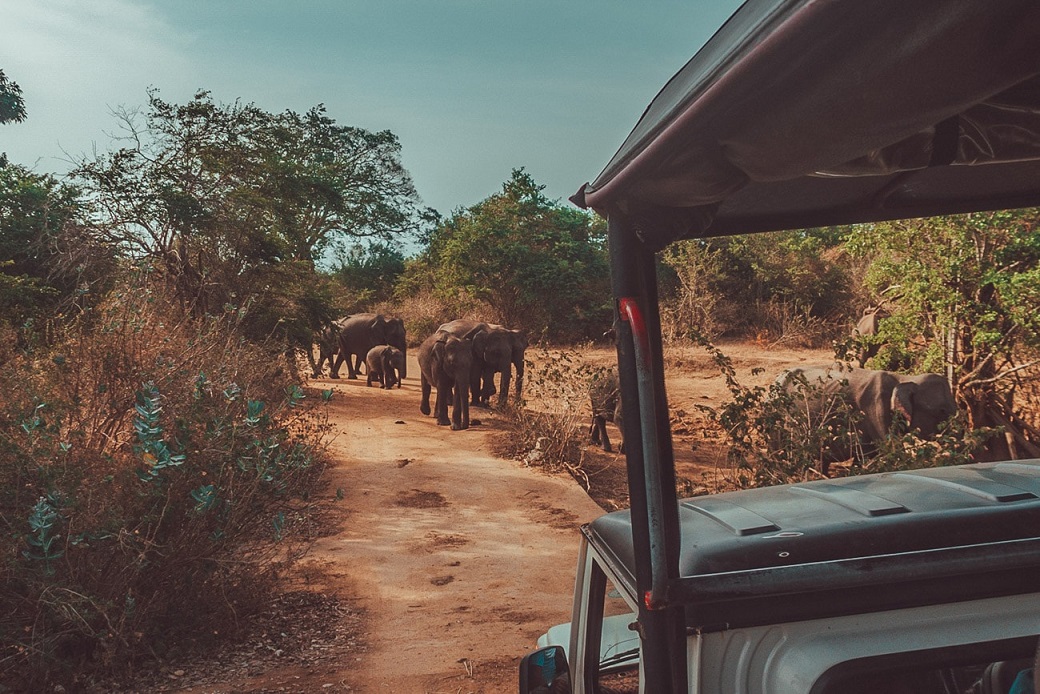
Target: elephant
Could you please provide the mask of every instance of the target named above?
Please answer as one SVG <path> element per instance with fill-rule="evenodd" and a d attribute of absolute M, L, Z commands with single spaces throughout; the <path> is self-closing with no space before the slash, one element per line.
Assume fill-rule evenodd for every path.
<path fill-rule="evenodd" d="M 315 378 L 321 377 L 326 362 L 332 371 L 335 359 L 339 352 L 339 334 L 348 316 L 331 322 L 317 333 L 317 341 L 319 356 L 317 363 L 311 362 L 313 373 Z"/>
<path fill-rule="evenodd" d="M 506 331 L 509 336 L 512 366 L 516 369 L 515 390 L 515 396 L 517 401 L 521 399 L 523 382 L 525 371 L 525 352 L 530 343 L 524 331 L 516 329 L 511 329 L 495 324 L 489 324 L 490 329 Z M 505 403 L 507 387 L 503 385 L 500 397 L 500 406 Z M 492 382 L 487 398 L 494 394 L 494 387 Z"/>
<path fill-rule="evenodd" d="M 601 374 L 595 375 L 590 383 L 589 390 L 592 412 L 592 420 L 589 431 L 590 442 L 594 444 L 601 444 L 604 451 L 611 453 L 612 449 L 607 433 L 605 423 L 610 420 L 615 423 L 621 432 L 622 439 L 618 448 L 619 452 L 624 453 L 625 449 L 624 445 L 623 414 L 620 385 L 617 373 L 613 369 Z"/>
<path fill-rule="evenodd" d="M 406 359 L 407 351 L 406 335 L 403 321 L 399 318 L 387 318 L 381 314 L 363 313 L 349 316 L 343 320 L 339 333 L 339 353 L 332 368 L 331 378 L 338 378 L 341 365 L 345 360 L 348 368 L 348 378 L 355 379 L 360 371 L 361 364 L 371 349 L 378 345 L 391 345 L 400 350 Z M 406 364 L 401 370 L 400 379 L 407 377 Z"/>
<path fill-rule="evenodd" d="M 400 389 L 402 380 L 397 375 L 403 370 L 405 358 L 403 353 L 395 347 L 388 345 L 378 345 L 370 350 L 366 356 L 367 378 L 367 386 L 371 386 L 376 380 L 382 388 L 390 389 L 396 384 Z"/>
<path fill-rule="evenodd" d="M 438 425 L 451 425 L 451 430 L 460 430 L 469 428 L 469 397 L 468 392 L 472 369 L 473 349 L 472 331 L 461 338 L 445 331 L 438 330 L 419 346 L 418 359 L 421 371 L 421 399 L 420 410 L 425 416 L 430 414 L 430 393 L 434 386 L 437 390 L 434 412 Z M 447 412 L 449 398 L 452 402 L 452 416 L 450 421 Z"/>
<path fill-rule="evenodd" d="M 923 439 L 934 439 L 944 423 L 957 413 L 957 407 L 948 382 L 942 376 L 935 374 L 906 375 L 885 371 L 843 367 L 839 365 L 791 368 L 778 378 L 778 384 L 791 393 L 807 388 L 813 391 L 806 395 L 809 410 L 820 412 L 831 407 L 834 398 L 840 398 L 852 409 L 862 415 L 858 427 L 864 455 L 868 457 L 876 453 L 877 445 L 889 435 L 895 413 L 899 412 L 907 419 L 910 429 Z M 827 475 L 829 464 L 852 457 L 852 451 L 837 447 L 825 452 L 821 463 L 823 475 Z"/>
<path fill-rule="evenodd" d="M 461 319 L 440 325 L 439 330 L 460 337 L 471 335 L 473 342 L 473 362 L 470 384 L 471 406 L 488 406 L 490 397 L 495 394 L 494 373 L 501 373 L 498 407 L 504 407 L 507 400 L 513 365 L 517 368 L 517 396 L 519 400 L 523 374 L 523 355 L 528 342 L 521 331 L 508 329 L 500 325 L 488 324 L 472 320 Z"/>
<path fill-rule="evenodd" d="M 876 340 L 878 333 L 880 321 L 890 315 L 881 304 L 865 308 L 853 331 L 852 335 L 858 345 L 857 358 L 859 367 L 863 368 L 868 360 L 877 355 L 881 347 L 881 343 Z"/>

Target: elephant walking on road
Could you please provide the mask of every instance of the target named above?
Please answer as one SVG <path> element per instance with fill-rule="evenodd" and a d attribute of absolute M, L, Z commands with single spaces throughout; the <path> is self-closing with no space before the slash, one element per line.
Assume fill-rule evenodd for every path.
<path fill-rule="evenodd" d="M 388 345 L 398 348 L 406 358 L 407 350 L 406 335 L 403 321 L 399 318 L 387 318 L 381 314 L 364 313 L 349 316 L 343 320 L 339 333 L 339 353 L 332 368 L 331 378 L 338 378 L 341 365 L 346 361 L 348 369 L 348 378 L 353 379 L 357 378 L 361 364 L 372 348 L 378 345 Z M 407 375 L 406 366 L 401 369 L 400 377 L 402 381 Z"/>
<path fill-rule="evenodd" d="M 527 339 L 522 331 L 509 329 L 504 326 L 463 319 L 459 319 L 440 326 L 439 330 L 459 337 L 470 336 L 473 342 L 473 362 L 470 382 L 471 404 L 477 406 L 488 406 L 490 397 L 499 392 L 498 407 L 505 407 L 512 378 L 512 368 L 517 368 L 516 397 L 520 397 L 524 368 L 524 351 L 527 346 Z M 500 388 L 496 391 L 494 377 L 496 373 L 501 373 Z"/>
<path fill-rule="evenodd" d="M 433 413 L 439 425 L 451 425 L 451 430 L 460 430 L 469 428 L 469 389 L 473 358 L 473 346 L 472 333 L 461 338 L 439 329 L 419 346 L 418 359 L 421 371 L 421 398 L 420 411 L 425 415 L 431 414 L 430 401 L 431 390 L 435 387 L 437 391 Z M 450 421 L 447 412 L 449 399 L 452 403 L 452 415 Z"/>
<path fill-rule="evenodd" d="M 378 345 L 370 350 L 366 357 L 367 379 L 367 385 L 371 386 L 373 382 L 378 382 L 382 388 L 390 389 L 396 384 L 400 389 L 401 381 L 398 375 L 403 371 L 405 358 L 403 353 L 395 347 L 388 345 Z"/>
<path fill-rule="evenodd" d="M 322 377 L 324 367 L 327 363 L 331 371 L 334 366 L 335 360 L 339 352 L 339 334 L 347 317 L 332 322 L 323 328 L 317 335 L 319 358 L 316 364 L 312 361 L 313 374 L 315 378 Z"/>
<path fill-rule="evenodd" d="M 802 392 L 809 410 L 821 411 L 830 408 L 834 398 L 839 398 L 862 415 L 858 427 L 864 455 L 872 456 L 878 446 L 889 434 L 895 413 L 899 413 L 908 421 L 910 429 L 923 439 L 933 439 L 946 421 L 956 414 L 957 406 L 946 378 L 935 374 L 907 375 L 884 371 L 864 369 L 843 369 L 837 366 L 796 367 L 783 373 L 778 380 L 789 392 Z M 854 453 L 850 450 L 832 450 L 825 452 L 820 466 L 826 476 L 830 463 L 848 459 Z"/>
<path fill-rule="evenodd" d="M 589 391 L 592 410 L 592 420 L 589 432 L 590 442 L 594 444 L 601 444 L 604 451 L 611 452 L 612 450 L 606 428 L 606 421 L 612 421 L 617 425 L 621 433 L 622 438 L 618 448 L 619 452 L 625 453 L 624 443 L 623 414 L 619 379 L 616 370 L 610 370 L 606 372 L 595 375 L 590 385 Z"/>

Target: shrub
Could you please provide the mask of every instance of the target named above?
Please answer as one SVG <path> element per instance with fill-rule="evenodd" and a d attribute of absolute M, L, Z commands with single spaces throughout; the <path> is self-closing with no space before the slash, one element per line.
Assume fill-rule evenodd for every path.
<path fill-rule="evenodd" d="M 577 350 L 552 350 L 543 346 L 528 350 L 529 358 L 525 360 L 524 401 L 520 406 L 507 410 L 508 419 L 512 432 L 509 454 L 552 471 L 568 470 L 587 490 L 589 486 L 589 474 L 584 465 L 589 423 L 591 417 L 589 387 L 595 377 L 604 375 L 608 371 L 607 367 L 594 365 L 584 361 Z"/>
<path fill-rule="evenodd" d="M 277 351 L 251 345 L 238 337 L 239 309 L 215 317 L 191 318 L 164 298 L 169 295 L 143 272 L 99 305 L 90 319 L 73 323 L 53 346 L 11 354 L 0 377 L 0 527 L 8 539 L 0 561 L 0 681 L 22 690 L 59 684 L 84 686 L 89 678 L 127 675 L 141 657 L 169 656 L 183 647 L 225 637 L 268 590 L 281 569 L 299 557 L 307 542 L 301 531 L 323 466 L 324 438 L 328 429 L 323 408 L 297 386 Z"/>
<path fill-rule="evenodd" d="M 709 352 L 726 381 L 732 398 L 717 407 L 696 405 L 707 417 L 714 429 L 709 435 L 721 438 L 727 448 L 728 482 L 739 488 L 766 486 L 824 478 L 824 464 L 835 451 L 847 451 L 846 470 L 858 469 L 864 473 L 923 468 L 972 462 L 972 456 L 994 432 L 990 430 L 965 431 L 963 417 L 958 418 L 934 441 L 923 441 L 907 430 L 905 419 L 896 416 L 888 436 L 868 458 L 856 427 L 863 416 L 843 399 L 824 396 L 820 388 L 802 380 L 799 388 L 789 389 L 777 382 L 764 386 L 747 387 L 738 383 L 732 362 L 703 336 L 692 336 Z"/>

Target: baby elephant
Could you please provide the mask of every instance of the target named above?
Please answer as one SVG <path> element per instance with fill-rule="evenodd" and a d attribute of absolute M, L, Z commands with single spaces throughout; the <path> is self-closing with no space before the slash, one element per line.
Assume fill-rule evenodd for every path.
<path fill-rule="evenodd" d="M 381 388 L 390 389 L 396 384 L 400 389 L 401 385 L 400 373 L 404 370 L 405 355 L 402 351 L 395 347 L 387 345 L 377 345 L 368 352 L 366 357 L 367 373 L 367 385 L 371 386 L 374 381 L 378 381 Z"/>
<path fill-rule="evenodd" d="M 612 420 L 624 436 L 622 406 L 619 381 L 617 374 L 613 369 L 593 378 L 589 388 L 590 397 L 592 408 L 592 422 L 590 426 L 590 441 L 595 444 L 601 444 L 604 451 L 611 452 L 612 448 L 607 433 L 605 423 Z M 620 453 L 625 451 L 623 437 L 618 449 Z"/>

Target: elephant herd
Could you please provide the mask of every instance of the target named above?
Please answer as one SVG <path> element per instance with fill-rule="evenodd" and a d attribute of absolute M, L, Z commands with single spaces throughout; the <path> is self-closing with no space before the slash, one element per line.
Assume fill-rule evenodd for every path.
<path fill-rule="evenodd" d="M 524 379 L 524 356 L 528 343 L 524 332 L 485 322 L 459 319 L 441 325 L 418 346 L 421 390 L 420 412 L 436 417 L 437 423 L 458 431 L 470 427 L 470 406 L 488 407 L 497 391 L 497 407 L 505 406 L 516 369 L 514 392 L 519 401 Z M 776 381 L 783 390 L 800 395 L 802 406 L 820 411 L 831 407 L 837 398 L 859 414 L 858 432 L 863 455 L 870 456 L 888 434 L 896 412 L 905 417 L 910 429 L 923 439 L 935 438 L 944 422 L 958 410 L 947 380 L 935 374 L 907 375 L 886 371 L 831 365 L 786 370 Z M 324 365 L 328 363 L 335 379 L 345 361 L 350 379 L 357 378 L 364 362 L 369 386 L 375 383 L 387 389 L 400 386 L 407 373 L 407 344 L 403 320 L 364 312 L 339 319 L 318 337 L 319 357 L 314 376 L 319 376 Z M 589 440 L 611 451 L 605 423 L 612 420 L 623 433 L 621 398 L 617 372 L 610 370 L 594 378 L 588 387 L 592 410 Z M 824 450 L 820 467 L 826 476 L 830 463 L 850 459 L 853 450 Z M 866 320 L 879 318 L 875 310 L 856 331 L 865 336 L 871 329 Z M 436 388 L 436 397 L 431 409 L 430 398 Z"/>
<path fill-rule="evenodd" d="M 518 400 L 521 394 L 524 372 L 524 355 L 528 342 L 524 332 L 499 325 L 470 320 L 456 320 L 442 325 L 419 346 L 417 354 L 421 372 L 421 412 L 426 415 L 434 414 L 439 425 L 450 425 L 453 430 L 469 428 L 469 406 L 490 406 L 490 398 L 498 392 L 497 406 L 504 407 L 516 368 L 515 391 Z M 314 368 L 314 377 L 320 377 L 327 362 L 333 379 L 337 378 L 345 361 L 350 379 L 358 378 L 363 362 L 366 366 L 368 386 L 377 381 L 382 388 L 400 387 L 406 375 L 407 342 L 403 321 L 399 318 L 389 318 L 381 314 L 364 313 L 351 315 L 334 322 L 318 336 L 319 359 Z M 430 395 L 436 389 L 435 404 L 431 411 Z M 495 386 L 495 374 L 500 374 L 499 388 Z M 449 402 L 452 408 L 450 420 L 448 414 Z"/>

